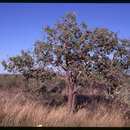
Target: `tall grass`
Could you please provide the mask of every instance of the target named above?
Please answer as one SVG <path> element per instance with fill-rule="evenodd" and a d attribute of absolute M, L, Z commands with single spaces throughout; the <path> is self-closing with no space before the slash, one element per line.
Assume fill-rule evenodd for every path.
<path fill-rule="evenodd" d="M 25 94 L 22 91 L 18 91 L 18 93 L 11 92 L 6 90 L 1 90 L 0 93 L 0 102 L 1 106 L 0 111 L 0 126 L 58 126 L 56 127 L 61 126 L 68 127 L 66 126 L 80 127 L 91 126 L 110 127 L 114 127 L 112 126 L 120 127 L 125 126 L 126 121 L 124 119 L 122 110 L 114 105 L 110 108 L 109 108 L 105 105 L 100 103 L 94 105 L 90 107 L 87 107 L 83 109 L 81 109 L 77 112 L 72 115 L 69 115 L 67 111 L 67 107 L 65 106 L 54 108 L 48 108 L 47 106 L 43 106 L 41 101 L 31 100 L 33 99 L 26 98 Z"/>

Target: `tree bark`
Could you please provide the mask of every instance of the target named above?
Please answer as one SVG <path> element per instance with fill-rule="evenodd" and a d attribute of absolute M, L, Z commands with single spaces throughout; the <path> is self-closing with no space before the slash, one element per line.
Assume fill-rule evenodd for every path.
<path fill-rule="evenodd" d="M 72 90 L 70 82 L 70 78 L 69 71 L 67 71 L 66 74 L 66 88 L 68 95 L 67 93 L 68 97 L 68 108 L 69 114 L 72 110 L 72 98 L 73 100 L 72 96 L 73 92 L 72 94 Z"/>
<path fill-rule="evenodd" d="M 69 113 L 72 113 L 72 104 L 73 96 L 71 88 L 69 87 L 68 102 Z"/>
<path fill-rule="evenodd" d="M 77 94 L 73 93 L 72 98 L 72 113 L 75 112 L 76 99 L 76 95 Z"/>
<path fill-rule="evenodd" d="M 71 78 L 69 74 L 69 72 L 67 72 L 67 73 L 66 77 L 67 75 L 66 82 L 67 83 L 66 87 L 68 94 L 68 109 L 70 114 L 74 114 L 73 113 L 75 110 L 75 101 L 76 97 L 75 99 L 76 96 L 74 92 L 73 94 L 74 89 L 74 85 L 73 87 L 72 84 L 70 82 L 70 78 Z"/>
<path fill-rule="evenodd" d="M 75 82 L 73 85 L 73 93 L 72 106 L 72 111 L 75 112 L 76 106 L 76 94 L 78 90 L 79 87 L 81 87 L 81 86 L 77 86 L 77 84 Z"/>

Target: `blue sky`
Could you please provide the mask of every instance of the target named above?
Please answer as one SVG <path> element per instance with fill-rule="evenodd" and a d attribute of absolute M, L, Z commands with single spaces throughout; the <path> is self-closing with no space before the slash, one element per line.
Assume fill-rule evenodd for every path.
<path fill-rule="evenodd" d="M 32 46 L 35 42 L 37 40 L 41 40 L 43 39 L 42 32 L 42 28 L 48 25 L 52 26 L 58 21 L 56 20 L 63 16 L 68 12 L 75 12 L 77 15 L 77 20 L 80 24 L 83 20 L 88 26 L 88 28 L 101 27 L 105 27 L 112 31 L 119 32 L 119 37 L 124 38 L 130 38 L 130 28 L 129 30 L 130 22 L 130 4 L 122 4 L 116 3 L 110 4 L 106 3 L 106 4 L 95 3 L 89 4 L 91 3 L 74 3 L 72 4 L 68 3 L 64 3 L 60 4 L 60 3 L 55 4 L 51 3 L 47 4 L 47 3 L 6 3 L 0 3 L 0 62 L 10 56 L 14 56 L 17 54 L 19 54 L 21 49 L 27 50 L 28 49 L 32 48 Z M 0 64 L 0 73 L 1 73 L 5 72 Z"/>

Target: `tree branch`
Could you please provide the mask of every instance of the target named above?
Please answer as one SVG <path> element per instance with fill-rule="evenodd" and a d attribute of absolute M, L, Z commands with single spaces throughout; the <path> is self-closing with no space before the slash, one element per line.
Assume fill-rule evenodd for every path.
<path fill-rule="evenodd" d="M 80 85 L 76 87 L 75 87 L 73 91 L 73 93 L 78 92 L 76 91 L 84 86 L 80 86 Z"/>

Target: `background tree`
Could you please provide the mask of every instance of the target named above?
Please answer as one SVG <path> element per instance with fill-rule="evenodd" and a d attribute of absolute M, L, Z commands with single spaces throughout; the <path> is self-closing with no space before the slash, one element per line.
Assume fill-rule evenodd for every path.
<path fill-rule="evenodd" d="M 15 73 L 19 74 L 22 74 L 24 76 L 25 80 L 25 86 L 28 87 L 28 82 L 29 78 L 33 77 L 32 76 L 31 72 L 34 67 L 34 61 L 32 55 L 31 57 L 31 52 L 29 51 L 25 52 L 24 50 L 21 50 L 21 55 L 18 55 L 14 57 L 9 57 L 7 63 L 4 59 L 2 62 L 2 64 L 5 70 L 8 70 L 6 71 Z"/>

